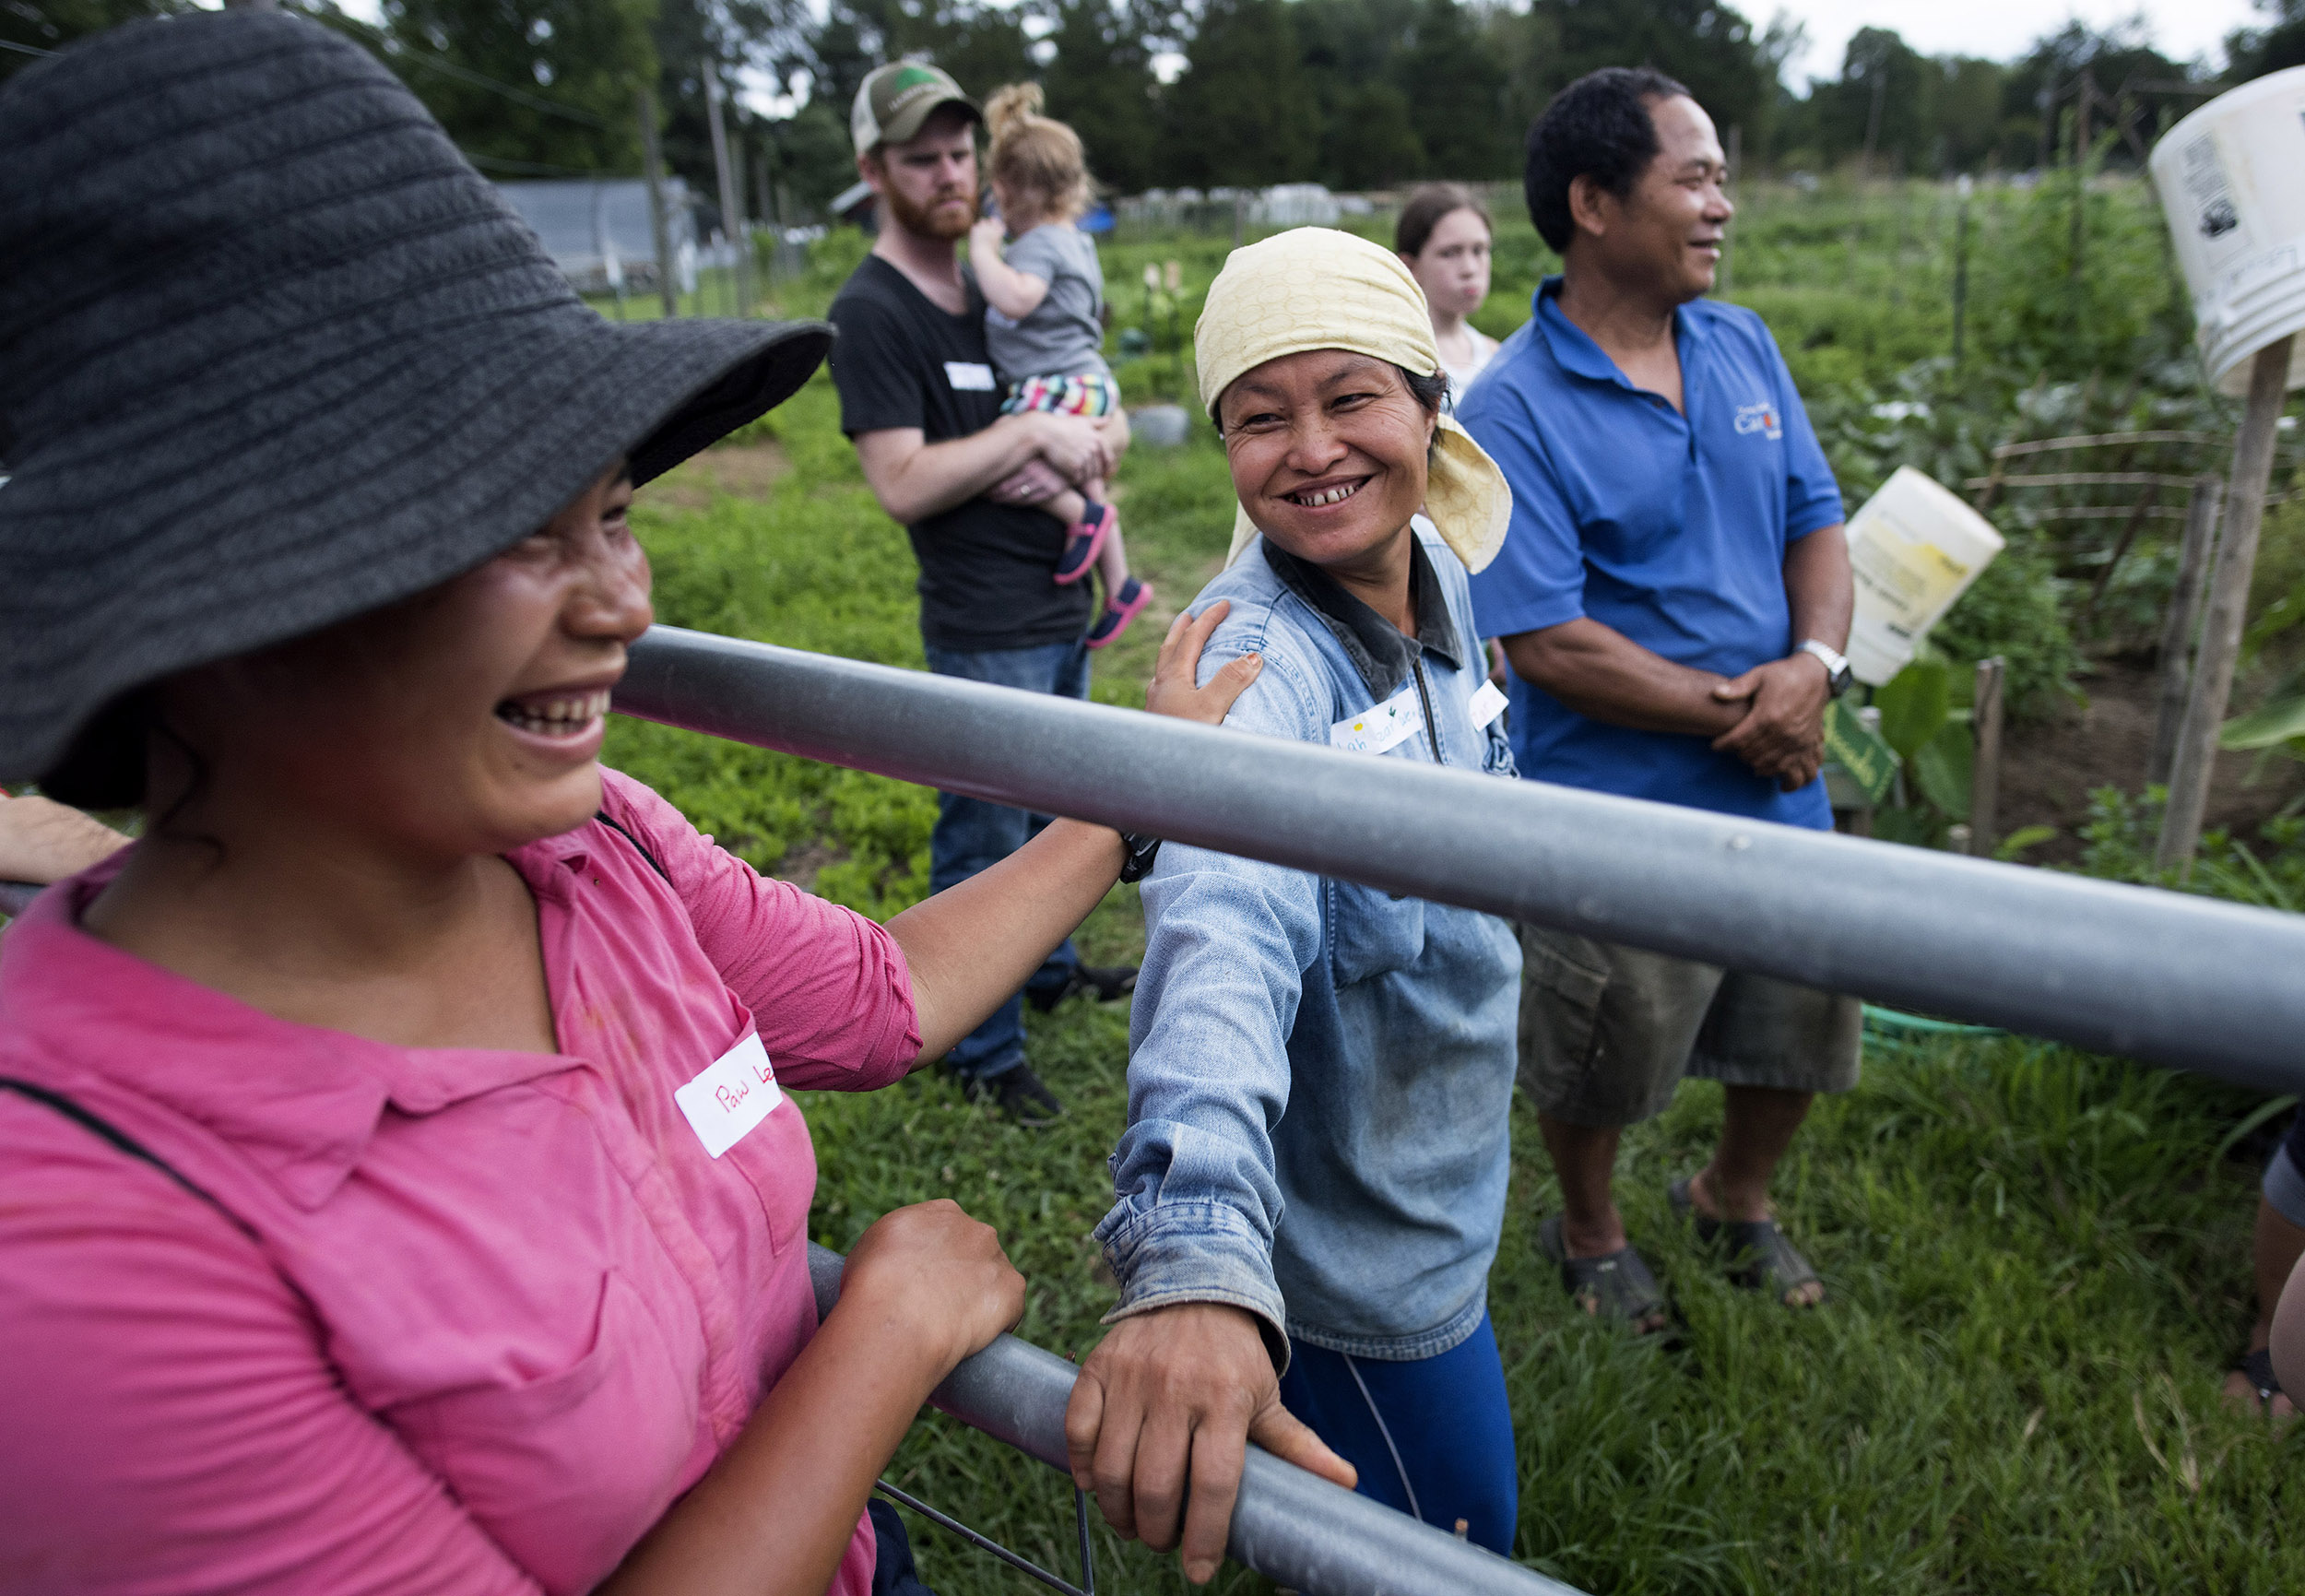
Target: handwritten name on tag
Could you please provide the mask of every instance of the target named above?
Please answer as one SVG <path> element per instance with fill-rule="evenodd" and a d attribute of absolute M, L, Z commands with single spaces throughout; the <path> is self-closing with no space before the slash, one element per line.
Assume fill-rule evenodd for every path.
<path fill-rule="evenodd" d="M 944 367 L 950 386 L 956 391 L 995 391 L 996 382 L 992 369 L 987 364 L 979 362 L 946 361 Z"/>
<path fill-rule="evenodd" d="M 1390 698 L 1366 711 L 1334 723 L 1330 733 L 1330 747 L 1347 751 L 1382 753 L 1424 727 L 1424 718 L 1414 683 L 1403 687 Z"/>
<path fill-rule="evenodd" d="M 783 1099 L 768 1056 L 756 1033 L 749 1033 L 735 1046 L 674 1093 L 676 1102 L 710 1156 L 717 1159 L 770 1115 Z"/>
<path fill-rule="evenodd" d="M 1485 728 L 1508 704 L 1508 695 L 1492 680 L 1485 680 L 1471 696 L 1469 706 L 1472 722 L 1476 729 Z"/>

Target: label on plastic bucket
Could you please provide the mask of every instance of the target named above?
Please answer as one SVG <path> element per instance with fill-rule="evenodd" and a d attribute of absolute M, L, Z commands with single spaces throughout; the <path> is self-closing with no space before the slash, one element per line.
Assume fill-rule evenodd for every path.
<path fill-rule="evenodd" d="M 1871 535 L 1851 546 L 1852 571 L 1858 589 L 1880 624 L 1902 643 L 1913 644 L 1959 592 L 1971 569 L 1932 543 L 1913 536 L 1885 513 L 1869 530 Z"/>
<path fill-rule="evenodd" d="M 2213 132 L 2205 132 L 2180 148 L 2175 160 L 2181 197 L 2178 221 L 2197 235 L 2194 249 L 2209 270 L 2222 275 L 2255 246 L 2254 233 L 2235 195 Z"/>

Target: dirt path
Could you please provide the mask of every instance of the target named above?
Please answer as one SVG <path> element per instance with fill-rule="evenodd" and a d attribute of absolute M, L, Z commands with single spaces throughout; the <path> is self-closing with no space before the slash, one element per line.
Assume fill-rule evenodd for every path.
<path fill-rule="evenodd" d="M 741 498 L 764 498 L 771 487 L 791 470 L 790 460 L 781 444 L 772 440 L 757 443 L 715 446 L 698 454 L 644 488 L 643 502 L 671 509 L 699 511 L 709 509 L 715 492 Z"/>
<path fill-rule="evenodd" d="M 2143 788 L 2155 723 L 2155 677 L 2150 668 L 2108 661 L 2081 684 L 2088 698 L 2086 705 L 2069 705 L 2050 722 L 2015 726 L 2005 734 L 2004 772 L 1998 831 L 2003 837 L 2029 825 L 2056 827 L 2060 837 L 2026 852 L 2028 863 L 2074 862 L 2080 855 L 2079 833 L 2086 822 L 2089 793 L 2109 785 L 2134 794 Z M 2271 760 L 2253 786 L 2248 780 L 2257 763 L 2255 754 L 2225 753 L 2217 759 L 2205 823 L 2247 837 L 2305 788 L 2305 768 L 2285 759 Z"/>

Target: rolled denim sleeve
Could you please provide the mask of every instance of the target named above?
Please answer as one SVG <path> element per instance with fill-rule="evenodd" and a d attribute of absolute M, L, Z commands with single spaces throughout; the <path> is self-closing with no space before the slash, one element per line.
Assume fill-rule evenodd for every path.
<path fill-rule="evenodd" d="M 1106 1323 L 1176 1302 L 1219 1302 L 1244 1307 L 1263 1320 L 1278 1363 L 1286 1364 L 1285 1308 L 1271 1266 L 1273 1235 L 1283 1214 L 1271 1131 L 1287 1106 L 1291 1077 L 1288 1046 L 1306 972 L 1322 954 L 1319 881 L 1313 874 L 1170 843 L 1143 887 L 1148 940 L 1132 1012 L 1128 1126 L 1111 1160 L 1117 1201 L 1095 1231 L 1123 1291 Z M 1330 700 L 1268 617 L 1235 613 L 1212 641 L 1200 663 L 1201 679 L 1250 647 L 1264 653 L 1266 668 L 1227 717 L 1227 727 L 1296 740 L 1325 740 Z"/>

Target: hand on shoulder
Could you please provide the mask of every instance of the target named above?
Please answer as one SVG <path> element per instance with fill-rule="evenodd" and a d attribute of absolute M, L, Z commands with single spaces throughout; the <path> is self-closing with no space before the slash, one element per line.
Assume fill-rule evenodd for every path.
<path fill-rule="evenodd" d="M 1210 638 L 1230 612 L 1230 600 L 1219 599 L 1197 616 L 1180 611 L 1172 622 L 1159 651 L 1152 679 L 1147 688 L 1145 707 L 1149 712 L 1211 725 L 1220 725 L 1240 695 L 1256 680 L 1264 665 L 1260 654 L 1245 654 L 1223 665 L 1204 686 L 1197 684 L 1198 664 Z"/>

